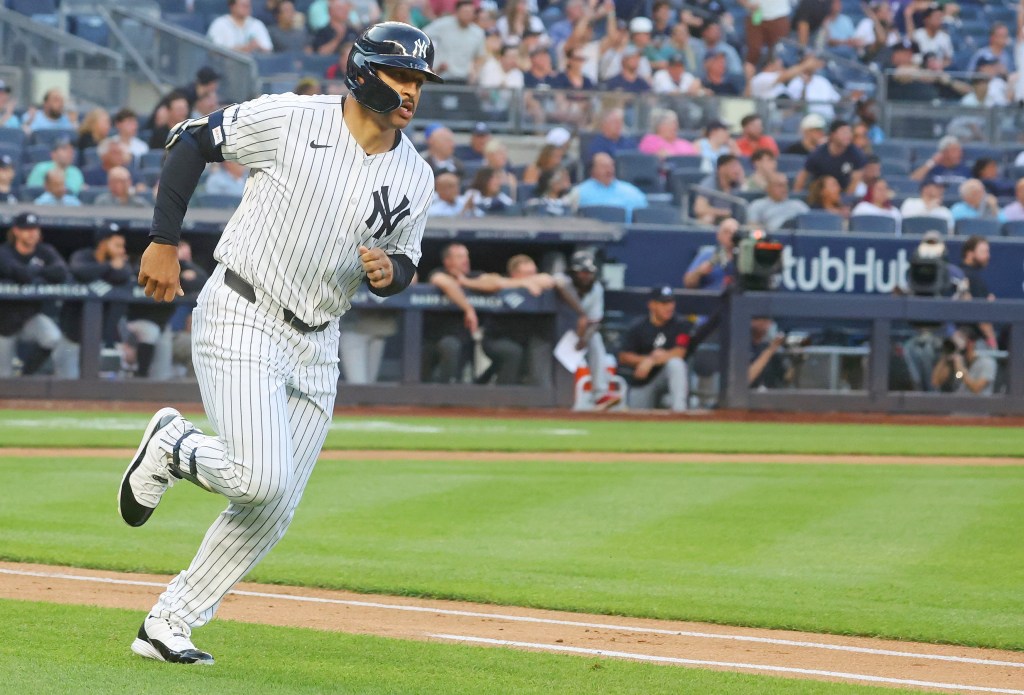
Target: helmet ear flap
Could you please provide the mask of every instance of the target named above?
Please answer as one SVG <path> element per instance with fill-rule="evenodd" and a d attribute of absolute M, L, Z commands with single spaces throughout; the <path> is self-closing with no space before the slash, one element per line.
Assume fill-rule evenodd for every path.
<path fill-rule="evenodd" d="M 346 83 L 351 94 L 363 106 L 375 112 L 382 113 L 387 113 L 401 107 L 402 100 L 398 93 L 384 82 L 379 76 L 376 68 L 362 51 L 354 47 L 350 54 L 347 69 Z"/>

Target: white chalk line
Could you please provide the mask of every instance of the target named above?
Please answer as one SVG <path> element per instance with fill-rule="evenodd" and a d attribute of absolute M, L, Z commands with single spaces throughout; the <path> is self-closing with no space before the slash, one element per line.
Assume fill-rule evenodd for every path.
<path fill-rule="evenodd" d="M 749 642 L 887 656 L 1016 668 L 1024 668 L 1024 662 L 1017 662 L 902 651 L 752 636 L 662 629 L 657 628 L 576 621 L 461 610 L 354 600 L 324 598 L 291 594 L 233 590 L 228 593 L 235 595 L 305 602 L 344 605 L 411 612 L 416 612 L 519 622 L 624 631 L 637 633 Z M 0 574 L 70 580 L 75 581 L 162 588 L 167 585 L 158 582 L 19 570 L 0 568 Z"/>
<path fill-rule="evenodd" d="M 615 657 L 642 661 L 763 671 L 818 676 L 841 679 L 936 688 L 939 689 L 996 693 L 1011 695 L 1024 695 L 1024 690 L 1018 690 L 894 678 L 869 675 L 792 667 L 678 658 L 599 649 L 575 647 L 556 644 L 545 644 L 446 634 L 428 634 L 427 636 L 444 640 L 505 646 L 600 656 Z"/>

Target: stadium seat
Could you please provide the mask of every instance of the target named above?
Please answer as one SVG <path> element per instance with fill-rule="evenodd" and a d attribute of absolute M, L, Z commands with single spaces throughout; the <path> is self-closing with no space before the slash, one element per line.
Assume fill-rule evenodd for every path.
<path fill-rule="evenodd" d="M 1024 237 L 1024 221 L 1016 220 L 1018 221 L 1010 221 L 1003 224 L 1001 230 L 1003 236 L 1016 237 Z"/>
<path fill-rule="evenodd" d="M 890 217 L 881 215 L 853 215 L 850 219 L 850 232 L 872 233 L 895 234 L 897 230 L 896 220 Z"/>
<path fill-rule="evenodd" d="M 139 164 L 140 168 L 145 169 L 159 169 L 162 165 L 165 151 L 161 149 L 157 150 L 151 150 L 143 154 L 140 159 Z"/>
<path fill-rule="evenodd" d="M 0 155 L 4 155 L 9 156 L 13 159 L 16 166 L 20 165 L 23 160 L 23 151 L 21 146 L 9 143 L 0 142 Z"/>
<path fill-rule="evenodd" d="M 813 211 L 796 216 L 796 229 L 804 231 L 843 232 L 843 218 L 837 215 L 831 213 L 820 211 Z"/>
<path fill-rule="evenodd" d="M 956 221 L 955 232 L 958 236 L 965 236 L 978 235 L 988 237 L 997 236 L 1001 233 L 1000 222 L 995 219 L 974 218 L 970 219 L 961 219 Z"/>
<path fill-rule="evenodd" d="M 315 76 L 319 78 L 323 78 L 327 69 L 337 61 L 337 55 L 328 55 L 324 56 L 312 54 L 302 54 L 300 60 L 302 73 Z"/>
<path fill-rule="evenodd" d="M 177 12 L 173 13 L 164 13 L 162 19 L 172 25 L 199 34 L 203 34 L 206 29 L 206 23 L 204 17 L 192 13 Z"/>
<path fill-rule="evenodd" d="M 633 211 L 633 224 L 654 224 L 677 225 L 681 223 L 680 213 L 679 209 L 673 206 L 663 205 L 658 205 L 645 208 L 639 208 Z"/>
<path fill-rule="evenodd" d="M 51 149 L 49 145 L 31 145 L 22 149 L 22 161 L 26 164 L 34 164 L 40 162 L 49 160 Z"/>
<path fill-rule="evenodd" d="M 77 141 L 78 137 L 77 131 L 73 129 L 52 129 L 48 130 L 37 130 L 32 132 L 31 137 L 31 141 L 33 145 L 44 145 L 48 147 L 54 142 L 62 138 L 70 140 L 73 143 Z"/>
<path fill-rule="evenodd" d="M 104 47 L 108 45 L 110 32 L 108 27 L 103 18 L 97 15 L 77 14 L 68 16 L 68 25 L 71 29 L 71 33 L 83 39 Z"/>
<path fill-rule="evenodd" d="M 14 11 L 22 14 L 30 16 L 38 14 L 56 14 L 57 10 L 57 4 L 56 0 L 9 0 L 8 7 Z"/>
<path fill-rule="evenodd" d="M 897 197 L 914 197 L 918 196 L 922 184 L 905 176 L 894 175 L 885 177 L 888 184 Z"/>
<path fill-rule="evenodd" d="M 84 181 L 87 185 L 105 187 L 107 184 L 107 171 L 101 166 L 94 166 L 82 171 Z"/>
<path fill-rule="evenodd" d="M 517 187 L 517 194 L 516 198 L 518 203 L 525 203 L 535 195 L 536 185 L 534 184 L 519 183 Z"/>
<path fill-rule="evenodd" d="M 16 145 L 19 150 L 24 146 L 26 139 L 24 132 L 19 128 L 0 128 L 0 144 L 7 144 Z"/>
<path fill-rule="evenodd" d="M 612 223 L 616 223 L 623 224 L 627 222 L 627 217 L 626 208 L 607 205 L 591 205 L 589 206 L 581 206 L 578 212 L 580 216 Z"/>
<path fill-rule="evenodd" d="M 963 147 L 963 158 L 965 163 L 971 164 L 980 158 L 988 158 L 993 159 L 1001 164 L 1004 159 L 1004 151 L 998 148 L 984 145 L 965 144 Z"/>
<path fill-rule="evenodd" d="M 22 187 L 19 192 L 18 197 L 21 202 L 30 203 L 45 192 L 44 188 L 40 186 L 34 186 L 32 187 Z"/>
<path fill-rule="evenodd" d="M 887 178 L 894 175 L 903 176 L 908 176 L 911 172 L 911 166 L 909 162 L 905 160 L 885 159 L 881 159 L 881 172 L 883 176 Z"/>
<path fill-rule="evenodd" d="M 949 234 L 949 229 L 946 221 L 940 218 L 923 216 L 905 217 L 902 221 L 902 235 L 923 235 L 925 232 L 935 230 L 944 235 Z"/>
<path fill-rule="evenodd" d="M 107 191 L 101 187 L 94 187 L 92 188 L 82 189 L 77 196 L 83 205 L 90 205 L 94 204 L 97 197 Z"/>
<path fill-rule="evenodd" d="M 79 166 L 83 169 L 98 166 L 101 164 L 98 148 L 94 147 L 91 147 L 81 151 Z"/>
<path fill-rule="evenodd" d="M 669 171 L 682 170 L 689 170 L 700 169 L 704 160 L 700 155 L 677 155 L 667 157 L 663 162 L 664 167 Z"/>
<path fill-rule="evenodd" d="M 197 207 L 204 208 L 231 209 L 236 208 L 241 201 L 241 198 L 233 195 L 215 194 L 200 193 L 196 195 L 193 201 Z"/>
<path fill-rule="evenodd" d="M 620 151 L 615 154 L 616 174 L 617 178 L 631 183 L 641 190 L 647 193 L 662 191 L 662 185 L 659 170 L 659 160 L 655 155 L 647 154 L 637 151 Z"/>
<path fill-rule="evenodd" d="M 671 172 L 669 176 L 669 190 L 672 195 L 672 204 L 680 204 L 684 196 L 689 195 L 691 186 L 698 184 L 708 175 L 699 170 L 688 169 L 686 170 L 676 170 Z"/>
<path fill-rule="evenodd" d="M 297 64 L 292 54 L 284 53 L 275 53 L 277 54 L 254 55 L 259 74 L 263 76 L 297 72 Z M 318 73 L 319 77 L 323 73 Z"/>
<path fill-rule="evenodd" d="M 779 172 L 792 176 L 798 173 L 803 169 L 806 158 L 804 155 L 790 154 L 783 153 L 779 155 L 777 162 L 777 168 Z"/>
<path fill-rule="evenodd" d="M 911 160 L 911 150 L 907 146 L 897 143 L 883 142 L 872 146 L 873 153 L 882 159 L 883 163 L 887 160 L 900 161 L 910 164 Z"/>

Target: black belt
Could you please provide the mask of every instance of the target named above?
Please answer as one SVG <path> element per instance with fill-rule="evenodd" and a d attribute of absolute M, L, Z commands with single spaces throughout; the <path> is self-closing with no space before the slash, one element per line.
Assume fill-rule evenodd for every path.
<path fill-rule="evenodd" d="M 224 284 L 249 302 L 256 303 L 255 289 L 230 268 L 225 269 Z M 298 319 L 294 313 L 286 308 L 281 307 L 283 321 L 302 333 L 310 333 L 323 331 L 328 327 L 329 321 L 317 326 L 311 326 Z"/>

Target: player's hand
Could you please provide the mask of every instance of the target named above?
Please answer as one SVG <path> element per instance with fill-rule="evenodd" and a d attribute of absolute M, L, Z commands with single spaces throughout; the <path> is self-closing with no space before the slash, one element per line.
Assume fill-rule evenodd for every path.
<path fill-rule="evenodd" d="M 185 296 L 180 284 L 180 266 L 177 255 L 177 247 L 165 244 L 150 243 L 142 257 L 138 279 L 138 283 L 145 288 L 145 294 L 158 302 L 172 302 L 176 296 Z"/>
<path fill-rule="evenodd" d="M 369 248 L 361 245 L 358 250 L 363 269 L 372 287 L 379 289 L 387 287 L 392 283 L 394 275 L 391 261 L 383 250 L 376 248 Z"/>
<path fill-rule="evenodd" d="M 634 376 L 638 379 L 646 379 L 650 373 L 654 365 L 654 361 L 648 357 L 638 363 L 634 370 Z"/>

